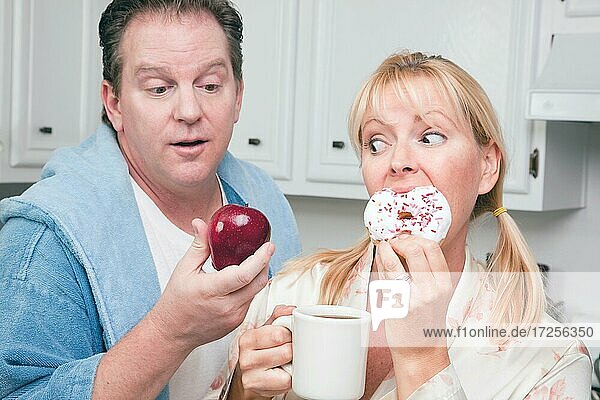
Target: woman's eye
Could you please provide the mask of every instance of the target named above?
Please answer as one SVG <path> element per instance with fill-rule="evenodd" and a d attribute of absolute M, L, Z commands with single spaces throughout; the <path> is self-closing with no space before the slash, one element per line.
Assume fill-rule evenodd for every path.
<path fill-rule="evenodd" d="M 441 143 L 447 139 L 446 136 L 438 132 L 427 132 L 422 135 L 421 141 L 426 144 L 437 144 Z"/>
<path fill-rule="evenodd" d="M 383 140 L 379 139 L 371 139 L 367 144 L 369 150 L 372 154 L 376 154 L 379 153 L 384 150 L 387 146 L 387 145 Z"/>

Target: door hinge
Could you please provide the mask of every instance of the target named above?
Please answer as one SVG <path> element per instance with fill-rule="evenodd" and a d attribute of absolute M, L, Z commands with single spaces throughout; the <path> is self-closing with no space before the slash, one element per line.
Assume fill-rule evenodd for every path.
<path fill-rule="evenodd" d="M 534 151 L 530 154 L 529 163 L 529 174 L 534 177 L 532 178 L 537 178 L 539 170 L 539 152 L 537 148 L 533 150 Z"/>

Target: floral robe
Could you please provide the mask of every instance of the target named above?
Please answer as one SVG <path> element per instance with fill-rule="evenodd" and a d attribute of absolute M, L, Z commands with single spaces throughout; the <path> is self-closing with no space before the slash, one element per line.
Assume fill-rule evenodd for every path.
<path fill-rule="evenodd" d="M 586 348 L 577 340 L 564 340 L 543 346 L 511 346 L 510 341 L 498 344 L 487 342 L 478 347 L 459 342 L 474 339 L 448 338 L 450 365 L 427 381 L 410 396 L 408 400 L 443 399 L 461 400 L 469 399 L 590 400 L 591 374 L 591 360 Z M 321 281 L 327 267 L 318 264 L 300 277 L 296 273 L 276 276 L 254 299 L 245 320 L 239 328 L 239 334 L 246 330 L 263 325 L 277 305 L 307 305 L 318 304 Z M 494 293 L 482 280 L 485 267 L 470 255 L 467 248 L 465 267 L 449 305 L 446 321 L 448 327 L 471 326 L 489 322 Z M 345 295 L 340 304 L 365 310 L 367 306 L 368 286 L 373 252 L 369 249 L 348 278 Z M 229 361 L 214 381 L 208 399 L 225 398 L 238 357 L 237 340 L 233 340 Z M 396 400 L 396 380 L 392 377 L 383 381 L 372 396 L 371 400 Z M 274 398 L 278 400 L 289 400 L 300 399 L 292 392 Z M 543 322 L 550 323 L 556 322 L 546 315 Z"/>

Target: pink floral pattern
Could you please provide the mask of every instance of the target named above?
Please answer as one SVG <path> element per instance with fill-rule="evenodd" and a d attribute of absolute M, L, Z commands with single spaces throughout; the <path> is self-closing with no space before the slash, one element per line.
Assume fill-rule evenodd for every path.
<path fill-rule="evenodd" d="M 591 361 L 588 351 L 582 343 L 575 341 L 562 343 L 559 347 L 540 348 L 517 346 L 514 340 L 489 343 L 483 347 L 466 346 L 457 339 L 449 343 L 450 366 L 435 375 L 410 396 L 408 400 L 446 399 L 451 400 L 482 399 L 543 400 L 588 400 L 590 395 L 591 375 Z M 258 295 L 253 302 L 244 323 L 240 326 L 237 337 L 231 346 L 229 361 L 222 372 L 214 381 L 207 399 L 216 399 L 213 394 L 228 381 L 237 364 L 239 335 L 248 329 L 261 326 L 277 304 L 317 304 L 321 278 L 326 270 L 317 264 L 310 274 L 299 276 L 276 277 L 271 283 L 269 289 Z M 462 276 L 448 308 L 447 319 L 448 327 L 456 328 L 470 323 L 485 324 L 490 319 L 495 292 L 482 273 L 476 279 L 463 281 Z M 341 304 L 356 307 L 366 307 L 368 279 L 363 278 L 370 273 L 371 257 L 363 257 L 345 284 L 346 295 Z M 383 381 L 372 400 L 396 400 L 395 379 L 392 375 Z M 463 273 L 484 271 L 484 266 L 468 256 Z M 277 400 L 298 398 L 293 394 L 276 396 Z"/>
<path fill-rule="evenodd" d="M 576 400 L 575 397 L 570 396 L 565 394 L 566 389 L 567 385 L 566 382 L 566 378 L 563 377 L 553 383 L 550 387 L 547 385 L 543 385 L 536 388 L 529 394 L 526 396 L 525 400 Z"/>

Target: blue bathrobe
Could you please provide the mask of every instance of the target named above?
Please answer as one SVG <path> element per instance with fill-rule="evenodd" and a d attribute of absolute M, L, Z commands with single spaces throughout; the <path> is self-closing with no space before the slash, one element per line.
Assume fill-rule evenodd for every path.
<path fill-rule="evenodd" d="M 20 196 L 3 200 L 0 204 L 0 219 L 5 225 L 0 232 L 0 399 L 7 396 L 42 399 L 90 399 L 96 369 L 102 355 L 143 318 L 160 296 L 160 288 L 154 263 L 139 214 L 125 160 L 120 152 L 114 131 L 103 124 L 95 134 L 76 147 L 58 150 L 42 171 L 42 179 Z M 300 249 L 297 227 L 288 203 L 271 179 L 261 170 L 226 153 L 218 169 L 228 202 L 242 204 L 246 203 L 264 212 L 272 225 L 271 238 L 277 248 L 270 265 L 272 274 L 280 269 L 284 261 L 298 254 Z M 166 388 L 159 398 L 167 399 Z"/>

